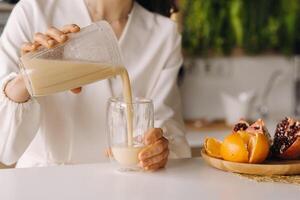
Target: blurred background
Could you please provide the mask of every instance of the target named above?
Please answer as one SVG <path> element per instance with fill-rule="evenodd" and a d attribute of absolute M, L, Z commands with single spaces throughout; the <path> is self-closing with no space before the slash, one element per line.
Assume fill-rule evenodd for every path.
<path fill-rule="evenodd" d="M 183 113 L 188 129 L 187 137 L 195 155 L 199 155 L 199 148 L 207 135 L 222 139 L 230 130 L 232 124 L 241 117 L 253 121 L 261 117 L 265 120 L 272 135 L 277 121 L 287 116 L 297 117 L 300 112 L 300 59 L 298 55 L 300 51 L 300 0 L 176 0 L 177 12 L 171 16 L 177 22 L 183 37 L 182 42 L 185 61 L 179 76 L 180 91 L 182 95 Z M 0 1 L 0 30 L 1 32 L 11 11 L 16 1 Z"/>
<path fill-rule="evenodd" d="M 202 144 L 205 137 L 212 136 L 221 139 L 229 132 L 232 124 L 240 118 L 245 118 L 251 122 L 259 118 L 264 119 L 271 134 L 273 134 L 277 122 L 286 116 L 298 117 L 300 109 L 299 105 L 300 81 L 299 83 L 300 61 L 299 57 L 300 49 L 300 0 L 294 0 L 180 0 L 176 2 L 181 11 L 172 17 L 178 21 L 183 37 L 183 50 L 185 58 L 184 69 L 181 74 L 180 88 L 183 101 L 183 114 L 188 126 L 188 132 L 187 136 L 190 144 L 193 148 L 198 148 Z"/>
<path fill-rule="evenodd" d="M 184 0 L 179 3 L 184 16 L 183 25 L 183 45 L 186 51 L 192 55 L 208 56 L 246 54 L 251 55 L 267 53 L 275 53 L 287 55 L 297 54 L 300 50 L 300 35 L 296 33 L 300 27 L 300 0 L 192 0 Z"/>

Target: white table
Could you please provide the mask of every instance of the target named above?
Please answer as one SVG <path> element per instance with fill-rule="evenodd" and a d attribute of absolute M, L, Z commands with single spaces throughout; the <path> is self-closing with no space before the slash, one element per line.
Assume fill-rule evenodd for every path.
<path fill-rule="evenodd" d="M 298 199 L 300 192 L 300 186 L 272 183 L 258 183 L 242 178 L 230 173 L 219 171 L 208 166 L 200 159 L 188 159 L 178 160 L 170 162 L 167 168 L 158 172 L 152 173 L 133 172 L 129 173 L 123 173 L 115 171 L 110 163 L 87 165 L 50 167 L 46 168 L 16 169 L 0 170 L 0 199 L 3 200 L 100 200 L 120 199 L 129 200 L 156 200 L 163 199 L 167 200 L 214 199 L 235 200 L 260 199 L 264 200 L 287 199 L 289 200 Z"/>

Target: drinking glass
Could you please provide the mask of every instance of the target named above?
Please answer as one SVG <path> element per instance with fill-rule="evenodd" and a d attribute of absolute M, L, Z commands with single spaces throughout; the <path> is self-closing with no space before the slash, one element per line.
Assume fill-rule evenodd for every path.
<path fill-rule="evenodd" d="M 131 104 L 126 103 L 122 98 L 117 98 L 113 97 L 108 100 L 107 117 L 108 140 L 109 150 L 109 155 L 110 159 L 117 167 L 119 171 L 136 171 L 141 169 L 138 165 L 139 161 L 138 156 L 139 152 L 145 147 L 144 140 L 144 136 L 147 131 L 151 128 L 153 128 L 154 122 L 154 110 L 152 101 L 148 99 L 142 98 L 134 98 Z M 128 125 L 129 117 L 127 108 L 132 108 L 132 137 L 128 133 Z M 131 139 L 132 138 L 132 141 L 128 141 Z"/>

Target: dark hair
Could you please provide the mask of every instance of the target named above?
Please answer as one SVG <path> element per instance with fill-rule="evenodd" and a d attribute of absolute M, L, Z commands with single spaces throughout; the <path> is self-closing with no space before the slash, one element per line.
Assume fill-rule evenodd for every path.
<path fill-rule="evenodd" d="M 148 10 L 152 12 L 154 12 L 163 15 L 167 17 L 170 17 L 172 13 L 177 12 L 178 10 L 178 8 L 176 4 L 176 0 L 136 0 L 138 3 Z"/>

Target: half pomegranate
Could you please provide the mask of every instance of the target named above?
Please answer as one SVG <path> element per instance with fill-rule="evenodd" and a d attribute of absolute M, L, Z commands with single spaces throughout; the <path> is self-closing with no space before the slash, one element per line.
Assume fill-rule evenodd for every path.
<path fill-rule="evenodd" d="M 300 157 L 300 122 L 295 120 L 291 118 L 286 118 L 283 120 L 277 125 L 274 137 L 273 144 L 271 148 L 272 155 L 279 158 L 286 159 L 296 159 Z"/>

